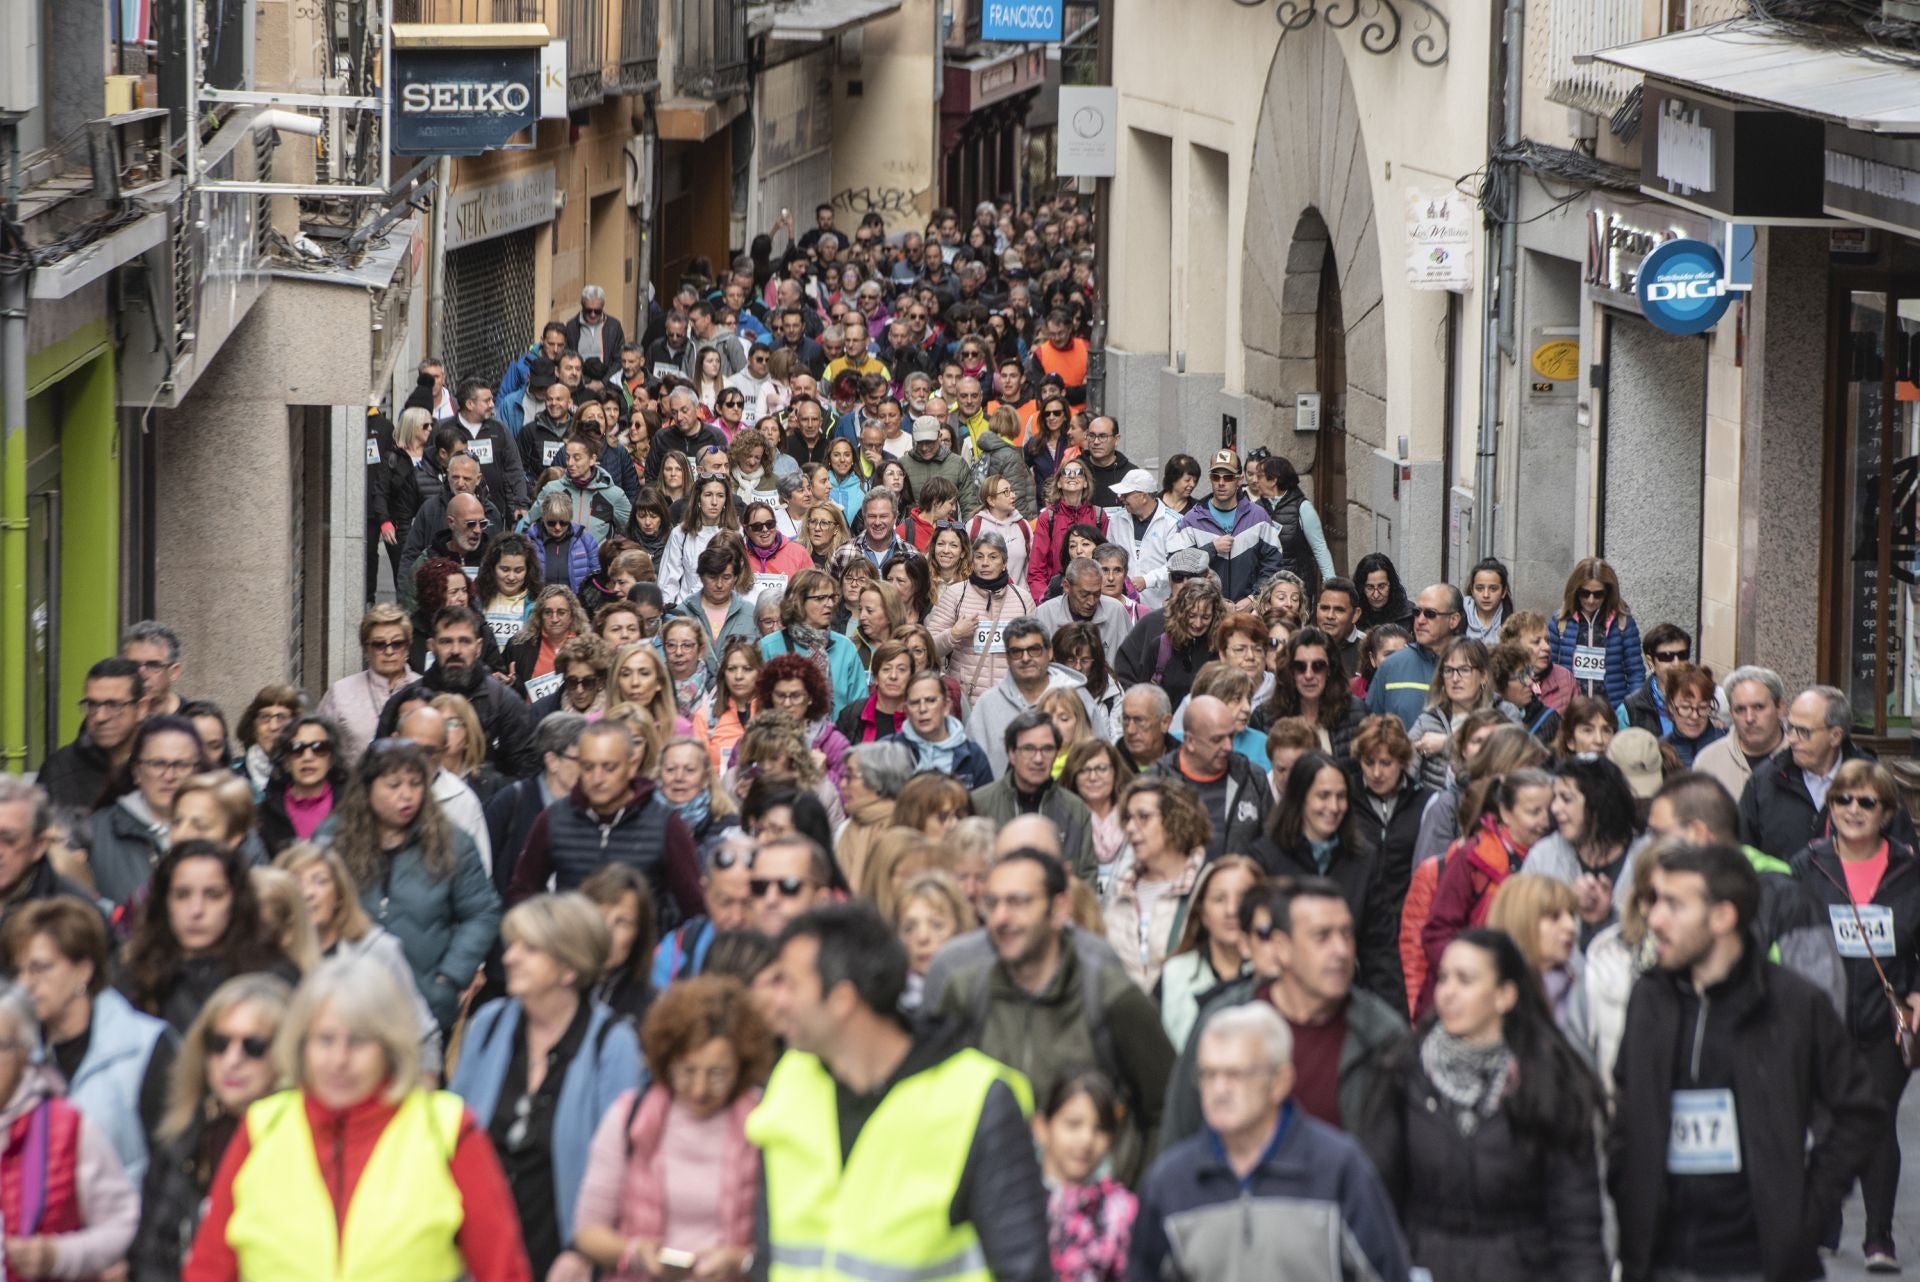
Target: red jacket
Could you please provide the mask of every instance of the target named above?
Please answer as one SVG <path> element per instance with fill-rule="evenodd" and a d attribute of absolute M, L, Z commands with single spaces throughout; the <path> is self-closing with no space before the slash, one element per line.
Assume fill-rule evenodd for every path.
<path fill-rule="evenodd" d="M 1449 943 L 1464 930 L 1484 924 L 1496 889 L 1507 877 L 1520 870 L 1527 851 L 1516 846 L 1509 830 L 1490 814 L 1482 819 L 1479 831 L 1456 841 L 1447 853 L 1441 869 L 1421 937 L 1427 964 L 1416 1008 L 1419 1014 L 1431 1009 L 1440 957 Z"/>
<path fill-rule="evenodd" d="M 776 574 L 791 577 L 803 569 L 813 568 L 812 556 L 800 543 L 777 534 L 774 549 L 763 552 L 749 540 L 745 544 L 751 575 Z"/>
<path fill-rule="evenodd" d="M 513 1197 L 489 1138 L 480 1130 L 471 1112 L 463 1112 L 459 1137 L 448 1168 L 463 1200 L 463 1222 L 455 1238 L 473 1282 L 532 1282 Z M 329 1190 L 337 1190 L 334 1210 L 342 1233 L 352 1194 L 375 1146 L 398 1107 L 378 1092 L 346 1110 L 331 1110 L 310 1096 L 304 1100 L 324 1183 Z M 211 1189 L 208 1207 L 182 1274 L 182 1282 L 239 1282 L 237 1259 L 227 1241 L 227 1226 L 233 1211 L 232 1182 L 251 1149 L 249 1133 L 242 1124 L 227 1147 Z"/>
<path fill-rule="evenodd" d="M 1051 579 L 1062 572 L 1065 562 L 1064 551 L 1066 538 L 1072 525 L 1082 523 L 1095 526 L 1104 537 L 1108 529 L 1108 519 L 1104 510 L 1090 505 L 1076 507 L 1055 503 L 1043 509 L 1035 522 L 1027 570 L 1027 585 L 1035 604 L 1043 603 Z"/>

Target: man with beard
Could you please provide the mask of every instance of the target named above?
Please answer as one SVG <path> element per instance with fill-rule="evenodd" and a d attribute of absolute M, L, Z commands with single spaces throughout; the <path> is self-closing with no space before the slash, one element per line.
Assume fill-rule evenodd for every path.
<path fill-rule="evenodd" d="M 383 709 L 379 725 L 379 737 L 391 737 L 412 692 L 422 689 L 435 693 L 460 693 L 472 705 L 487 739 L 487 760 L 502 773 L 517 778 L 533 774 L 541 765 L 532 740 L 536 725 L 530 709 L 505 682 L 492 675 L 480 657 L 485 624 L 479 613 L 466 606 L 448 606 L 435 614 L 430 648 L 434 661 L 426 676 L 392 695 Z"/>
<path fill-rule="evenodd" d="M 1002 856 L 989 873 L 981 904 L 987 926 L 951 942 L 936 955 L 925 982 L 923 1010 L 962 1021 L 975 1048 L 1026 1075 L 1038 1099 L 1046 1099 L 1060 1079 L 1092 1064 L 1114 1081 L 1127 1105 L 1121 1133 L 1114 1137 L 1113 1155 L 1117 1177 L 1130 1184 L 1140 1172 L 1149 1137 L 1158 1129 L 1175 1056 L 1152 999 L 1130 979 L 1106 940 L 1071 925 L 1070 875 L 1058 856 L 1025 847 Z"/>

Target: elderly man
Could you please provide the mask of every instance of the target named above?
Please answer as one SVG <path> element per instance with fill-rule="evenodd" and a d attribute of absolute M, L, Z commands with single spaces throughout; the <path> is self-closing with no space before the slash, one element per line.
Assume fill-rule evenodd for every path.
<path fill-rule="evenodd" d="M 1424 710 L 1442 650 L 1465 626 L 1463 599 L 1458 589 L 1447 583 L 1430 585 L 1419 594 L 1413 614 L 1413 643 L 1390 655 L 1379 667 L 1368 689 L 1367 706 L 1370 713 L 1389 713 L 1398 717 L 1408 729 Z M 1415 744 L 1423 753 L 1436 749 Z"/>
<path fill-rule="evenodd" d="M 1173 711 L 1171 700 L 1163 688 L 1144 682 L 1128 688 L 1121 705 L 1119 749 L 1122 755 L 1136 771 L 1144 771 L 1178 748 L 1180 741 L 1170 734 Z"/>
<path fill-rule="evenodd" d="M 1120 510 L 1109 513 L 1108 537 L 1128 554 L 1131 583 L 1149 609 L 1163 607 L 1169 593 L 1168 564 L 1171 537 L 1179 524 L 1180 516 L 1160 500 L 1160 487 L 1150 471 L 1138 467 L 1127 472 L 1111 487 Z"/>
<path fill-rule="evenodd" d="M 1833 777 L 1843 760 L 1869 756 L 1851 741 L 1852 707 L 1846 694 L 1834 686 L 1814 685 L 1798 695 L 1788 709 L 1785 734 L 1787 752 L 1756 765 L 1739 799 L 1741 840 L 1780 860 L 1792 860 L 1805 845 L 1822 835 Z M 1904 806 L 1898 806 L 1886 835 L 1912 846 L 1915 841 L 1913 824 Z"/>
<path fill-rule="evenodd" d="M 1216 859 L 1225 853 L 1251 853 L 1264 832 L 1272 795 L 1262 770 L 1232 746 L 1237 730 L 1235 712 L 1224 701 L 1209 694 L 1190 698 L 1184 714 L 1184 738 L 1177 748 L 1165 754 L 1145 773 L 1184 781 L 1196 794 L 1211 821 L 1209 859 Z"/>
<path fill-rule="evenodd" d="M 651 485 L 658 481 L 660 468 L 669 452 L 676 451 L 683 453 L 689 459 L 696 459 L 701 450 L 711 447 L 725 450 L 728 441 L 718 430 L 702 422 L 698 413 L 698 397 L 689 387 L 677 387 L 668 395 L 662 431 L 647 454 L 645 481 Z"/>
<path fill-rule="evenodd" d="M 972 471 L 962 459 L 940 441 L 940 423 L 930 415 L 914 419 L 912 427 L 912 448 L 899 460 L 915 495 L 923 491 L 927 482 L 938 475 L 952 482 L 959 494 L 959 512 L 963 518 L 970 517 L 980 506 Z"/>
<path fill-rule="evenodd" d="M 826 411 L 811 389 L 803 390 L 796 379 L 793 389 L 793 399 L 786 416 L 788 430 L 782 445 L 782 451 L 802 467 L 811 463 L 826 465 L 832 442 L 826 427 Z"/>
<path fill-rule="evenodd" d="M 756 902 L 751 889 L 752 865 L 756 856 L 756 839 L 736 827 L 715 838 L 703 857 L 702 883 L 707 911 L 686 921 L 660 941 L 653 954 L 652 985 L 657 993 L 676 981 L 704 974 L 708 952 L 716 936 L 723 931 L 740 931 L 756 929 Z"/>
<path fill-rule="evenodd" d="M 398 736 L 410 740 L 425 750 L 438 768 L 429 790 L 450 823 L 470 838 L 491 878 L 493 867 L 493 852 L 490 831 L 483 808 L 476 794 L 463 780 L 448 769 L 445 758 L 449 739 L 446 718 L 426 700 L 426 691 L 419 690 L 421 701 L 400 714 L 397 728 Z"/>
<path fill-rule="evenodd" d="M 1736 799 L 1740 797 L 1755 768 L 1777 755 L 1785 742 L 1786 693 L 1784 683 L 1776 671 L 1756 666 L 1740 666 L 1729 674 L 1722 686 L 1734 733 L 1716 740 L 1698 753 L 1693 768 L 1714 777 Z"/>
<path fill-rule="evenodd" d="M 483 548 L 489 530 L 489 520 L 479 499 L 470 494 L 456 493 L 447 501 L 445 526 L 431 538 L 422 555 L 407 565 L 404 580 L 397 585 L 402 602 L 410 611 L 418 605 L 414 578 L 420 564 L 430 558 L 443 557 L 459 564 L 468 571 L 470 579 L 476 575 L 483 558 Z"/>
<path fill-rule="evenodd" d="M 1120 602 L 1103 594 L 1103 579 L 1101 565 L 1093 559 L 1081 557 L 1069 562 L 1061 577 L 1061 594 L 1046 601 L 1036 609 L 1034 616 L 1046 629 L 1050 638 L 1069 623 L 1089 623 L 1099 631 L 1109 667 L 1114 664 L 1133 622 Z"/>
<path fill-rule="evenodd" d="M 1294 1034 L 1271 1006 L 1255 1003 L 1220 1012 L 1199 1033 L 1197 1080 L 1206 1129 L 1163 1151 L 1144 1181 L 1131 1244 L 1128 1277 L 1139 1282 L 1178 1276 L 1190 1282 L 1235 1282 L 1254 1277 L 1370 1278 L 1406 1282 L 1410 1264 L 1390 1198 L 1358 1142 L 1295 1105 Z"/>
<path fill-rule="evenodd" d="M 620 320 L 607 312 L 605 292 L 600 286 L 589 284 L 582 288 L 579 298 L 581 312 L 565 326 L 566 348 L 576 352 L 585 360 L 597 358 L 610 368 L 614 365 L 625 341 L 625 334 Z"/>
<path fill-rule="evenodd" d="M 977 450 L 979 438 L 989 427 L 985 411 L 984 389 L 978 378 L 962 377 L 956 385 L 953 400 L 953 408 L 948 420 L 958 432 L 964 430 L 971 445 Z"/>
<path fill-rule="evenodd" d="M 481 466 L 464 449 L 448 458 L 445 471 L 445 490 L 422 504 L 408 530 L 401 560 L 402 567 L 411 567 L 418 561 L 435 536 L 447 528 L 446 508 L 456 494 L 472 495 L 481 501 L 490 530 L 505 524 L 505 516 L 488 495 Z"/>
<path fill-rule="evenodd" d="M 140 668 L 145 696 L 144 716 L 179 715 L 183 700 L 174 687 L 182 671 L 179 638 L 173 629 L 155 620 L 143 620 L 132 625 L 121 637 L 120 656 L 136 663 Z"/>
<path fill-rule="evenodd" d="M 1002 745 L 1009 761 L 1009 769 L 993 783 L 972 790 L 974 812 L 1002 825 L 1022 815 L 1038 815 L 1051 821 L 1058 830 L 1063 857 L 1084 882 L 1093 885 L 1099 868 L 1092 843 L 1092 820 L 1083 802 L 1053 776 L 1052 766 L 1060 751 L 1060 732 L 1049 716 L 1038 709 L 1029 709 L 1016 716 L 1002 735 Z"/>

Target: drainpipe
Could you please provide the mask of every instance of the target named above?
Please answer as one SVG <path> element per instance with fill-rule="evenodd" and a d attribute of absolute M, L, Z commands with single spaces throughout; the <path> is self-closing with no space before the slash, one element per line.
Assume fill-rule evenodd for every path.
<path fill-rule="evenodd" d="M 450 198 L 452 163 L 450 158 L 443 155 L 437 160 L 432 215 L 432 242 L 427 260 L 430 265 L 431 291 L 429 295 L 426 354 L 445 360 L 444 323 L 444 308 L 446 292 L 446 257 L 447 211 Z"/>
<path fill-rule="evenodd" d="M 1510 182 L 1506 188 L 1516 207 L 1494 211 L 1503 219 L 1497 226 L 1489 226 L 1484 239 L 1488 252 L 1484 272 L 1485 297 L 1482 306 L 1480 422 L 1474 487 L 1476 556 L 1481 559 L 1496 554 L 1495 488 L 1500 415 L 1500 356 L 1513 353 L 1515 340 L 1515 262 L 1517 254 L 1517 192 Z M 1503 114 L 1496 146 L 1508 149 L 1519 142 L 1524 8 L 1523 0 L 1506 0 L 1503 18 L 1504 71 Z"/>
<path fill-rule="evenodd" d="M 0 696 L 0 766 L 17 773 L 27 765 L 26 666 L 30 621 L 27 616 L 26 415 L 28 274 L 0 274 L 0 620 L 0 672 L 13 694 Z M 7 174 L 4 209 L 5 222 L 17 226 L 20 167 L 17 123 L 0 122 L 4 137 Z"/>

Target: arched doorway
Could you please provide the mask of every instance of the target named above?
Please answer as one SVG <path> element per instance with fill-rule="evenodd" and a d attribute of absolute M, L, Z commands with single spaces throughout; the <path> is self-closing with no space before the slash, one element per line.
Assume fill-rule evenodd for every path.
<path fill-rule="evenodd" d="M 1248 399 L 1266 406 L 1252 421 L 1270 423 L 1265 440 L 1249 439 L 1293 461 L 1321 519 L 1335 568 L 1345 574 L 1357 557 L 1376 550 L 1394 553 L 1395 495 L 1369 463 L 1386 442 L 1386 350 L 1381 261 L 1369 159 L 1353 90 L 1339 46 L 1316 27 L 1290 34 L 1277 48 L 1264 95 L 1246 203 L 1241 326 Z M 1297 397 L 1312 393 L 1321 396 L 1318 432 L 1295 432 Z"/>

